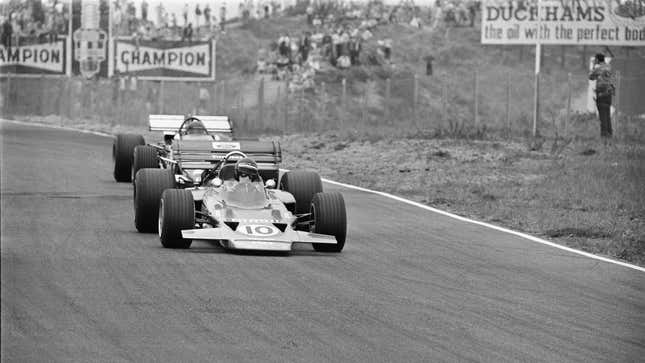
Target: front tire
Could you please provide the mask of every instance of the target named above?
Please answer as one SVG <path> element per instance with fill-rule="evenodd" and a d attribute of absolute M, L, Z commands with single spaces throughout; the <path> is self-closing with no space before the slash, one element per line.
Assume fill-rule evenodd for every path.
<path fill-rule="evenodd" d="M 114 177 L 117 182 L 131 182 L 131 170 L 133 162 L 133 156 L 134 148 L 139 145 L 144 145 L 145 143 L 143 136 L 132 134 L 117 134 L 115 139 L 114 139 L 112 152 L 114 164 L 114 169 L 113 173 Z"/>
<path fill-rule="evenodd" d="M 157 231 L 158 227 L 158 222 L 159 204 L 161 196 L 164 190 L 174 188 L 175 184 L 174 175 L 167 169 L 140 169 L 137 173 L 134 185 L 134 202 L 135 226 L 138 231 L 144 233 L 153 233 Z"/>
<path fill-rule="evenodd" d="M 341 252 L 345 245 L 347 224 L 346 219 L 346 210 L 343 195 L 337 192 L 330 193 L 319 193 L 314 196 L 311 205 L 311 211 L 314 224 L 311 229 L 311 232 L 333 236 L 337 239 L 337 244 L 322 244 L 312 243 L 313 247 L 316 251 L 323 252 Z"/>
<path fill-rule="evenodd" d="M 193 229 L 195 225 L 195 205 L 191 191 L 180 189 L 167 189 L 162 193 L 159 209 L 158 227 L 160 239 L 162 246 L 166 248 L 176 248 L 185 249 L 190 247 L 192 240 L 182 238 L 181 231 L 187 229 Z"/>
<path fill-rule="evenodd" d="M 284 190 L 293 195 L 296 200 L 294 214 L 303 214 L 309 212 L 312 200 L 315 194 L 323 191 L 321 178 L 317 173 L 306 171 L 290 171 L 283 175 L 280 181 L 280 189 Z"/>

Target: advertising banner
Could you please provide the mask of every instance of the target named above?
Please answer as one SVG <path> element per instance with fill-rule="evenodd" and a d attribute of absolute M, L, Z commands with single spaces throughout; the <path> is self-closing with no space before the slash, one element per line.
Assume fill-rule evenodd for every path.
<path fill-rule="evenodd" d="M 516 2 L 493 0 L 485 0 L 482 4 L 482 19 L 481 40 L 482 44 L 537 44 L 538 36 L 541 44 L 597 45 L 620 46 L 645 46 L 645 0 L 535 0 L 527 2 Z"/>
<path fill-rule="evenodd" d="M 22 42 L 22 45 L 10 47 L 0 46 L 0 74 L 4 75 L 10 73 L 13 75 L 28 76 L 52 75 L 65 76 L 67 73 L 67 54 L 66 39 L 64 38 L 55 41 L 30 44 Z"/>
<path fill-rule="evenodd" d="M 166 40 L 159 40 L 155 41 L 114 39 L 114 72 L 123 75 L 135 76 L 140 79 L 163 80 L 201 80 L 206 81 L 215 79 L 215 41 L 208 41 L 186 42 Z"/>
<path fill-rule="evenodd" d="M 80 75 L 86 78 L 101 77 L 108 77 L 107 53 L 108 45 L 108 33 L 110 18 L 110 8 L 108 0 L 72 0 L 72 73 L 75 75 Z"/>

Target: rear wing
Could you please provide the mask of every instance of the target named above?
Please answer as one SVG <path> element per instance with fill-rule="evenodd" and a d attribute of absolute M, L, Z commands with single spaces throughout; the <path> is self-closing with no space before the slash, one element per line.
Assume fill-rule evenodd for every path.
<path fill-rule="evenodd" d="M 164 115 L 154 114 L 149 116 L 149 131 L 163 131 L 165 135 L 171 135 L 177 132 L 179 128 L 186 118 L 182 115 Z M 227 133 L 232 134 L 232 124 L 228 117 L 229 116 L 194 116 L 203 123 L 209 133 Z"/>
<path fill-rule="evenodd" d="M 282 160 L 281 147 L 279 142 L 275 141 L 253 141 L 249 140 L 231 141 L 224 141 L 182 140 L 176 143 L 176 147 L 173 151 L 173 158 L 183 169 L 206 169 L 212 167 L 214 163 L 221 161 L 230 151 L 241 151 L 256 162 L 260 170 L 278 170 Z M 239 159 L 239 156 L 235 155 L 228 160 L 235 161 Z"/>

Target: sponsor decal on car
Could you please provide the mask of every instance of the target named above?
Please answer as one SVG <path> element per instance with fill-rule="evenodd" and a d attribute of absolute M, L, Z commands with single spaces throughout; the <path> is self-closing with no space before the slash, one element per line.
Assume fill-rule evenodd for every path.
<path fill-rule="evenodd" d="M 212 148 L 216 150 L 240 150 L 240 143 L 238 142 L 213 142 L 212 144 Z"/>

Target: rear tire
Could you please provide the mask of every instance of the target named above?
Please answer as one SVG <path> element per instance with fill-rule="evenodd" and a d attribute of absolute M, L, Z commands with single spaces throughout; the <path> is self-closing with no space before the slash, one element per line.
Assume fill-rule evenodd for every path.
<path fill-rule="evenodd" d="M 312 243 L 313 247 L 316 251 L 323 252 L 341 252 L 344 246 L 346 238 L 346 228 L 347 228 L 345 203 L 342 194 L 335 192 L 330 193 L 319 193 L 314 196 L 311 205 L 311 211 L 314 224 L 311 232 L 320 234 L 331 235 L 335 237 L 337 241 L 337 245 L 329 244 L 320 244 Z"/>
<path fill-rule="evenodd" d="M 167 189 L 162 193 L 159 209 L 159 214 L 158 225 L 160 239 L 162 246 L 166 248 L 178 248 L 185 249 L 190 247 L 192 240 L 183 238 L 181 234 L 182 230 L 195 228 L 195 205 L 191 191 L 180 189 Z"/>
<path fill-rule="evenodd" d="M 312 200 L 315 194 L 323 191 L 321 178 L 317 173 L 306 171 L 290 171 L 283 175 L 280 181 L 280 189 L 284 190 L 293 195 L 296 201 L 294 213 L 297 214 L 309 213 Z"/>
<path fill-rule="evenodd" d="M 159 168 L 159 164 L 157 150 L 153 147 L 145 145 L 139 145 L 134 148 L 133 155 L 133 161 L 131 173 L 132 179 L 134 182 L 137 171 L 144 168 Z"/>
<path fill-rule="evenodd" d="M 134 201 L 135 227 L 139 232 L 150 233 L 156 232 L 158 228 L 158 220 L 159 204 L 161 196 L 164 190 L 175 188 L 175 182 L 174 175 L 166 169 L 140 169 L 136 176 L 134 186 Z"/>
<path fill-rule="evenodd" d="M 131 181 L 131 170 L 133 162 L 133 156 L 134 148 L 138 145 L 144 145 L 145 143 L 143 136 L 132 134 L 117 134 L 115 139 L 114 139 L 112 152 L 114 164 L 114 169 L 113 173 L 114 177 L 117 182 L 127 182 Z"/>

